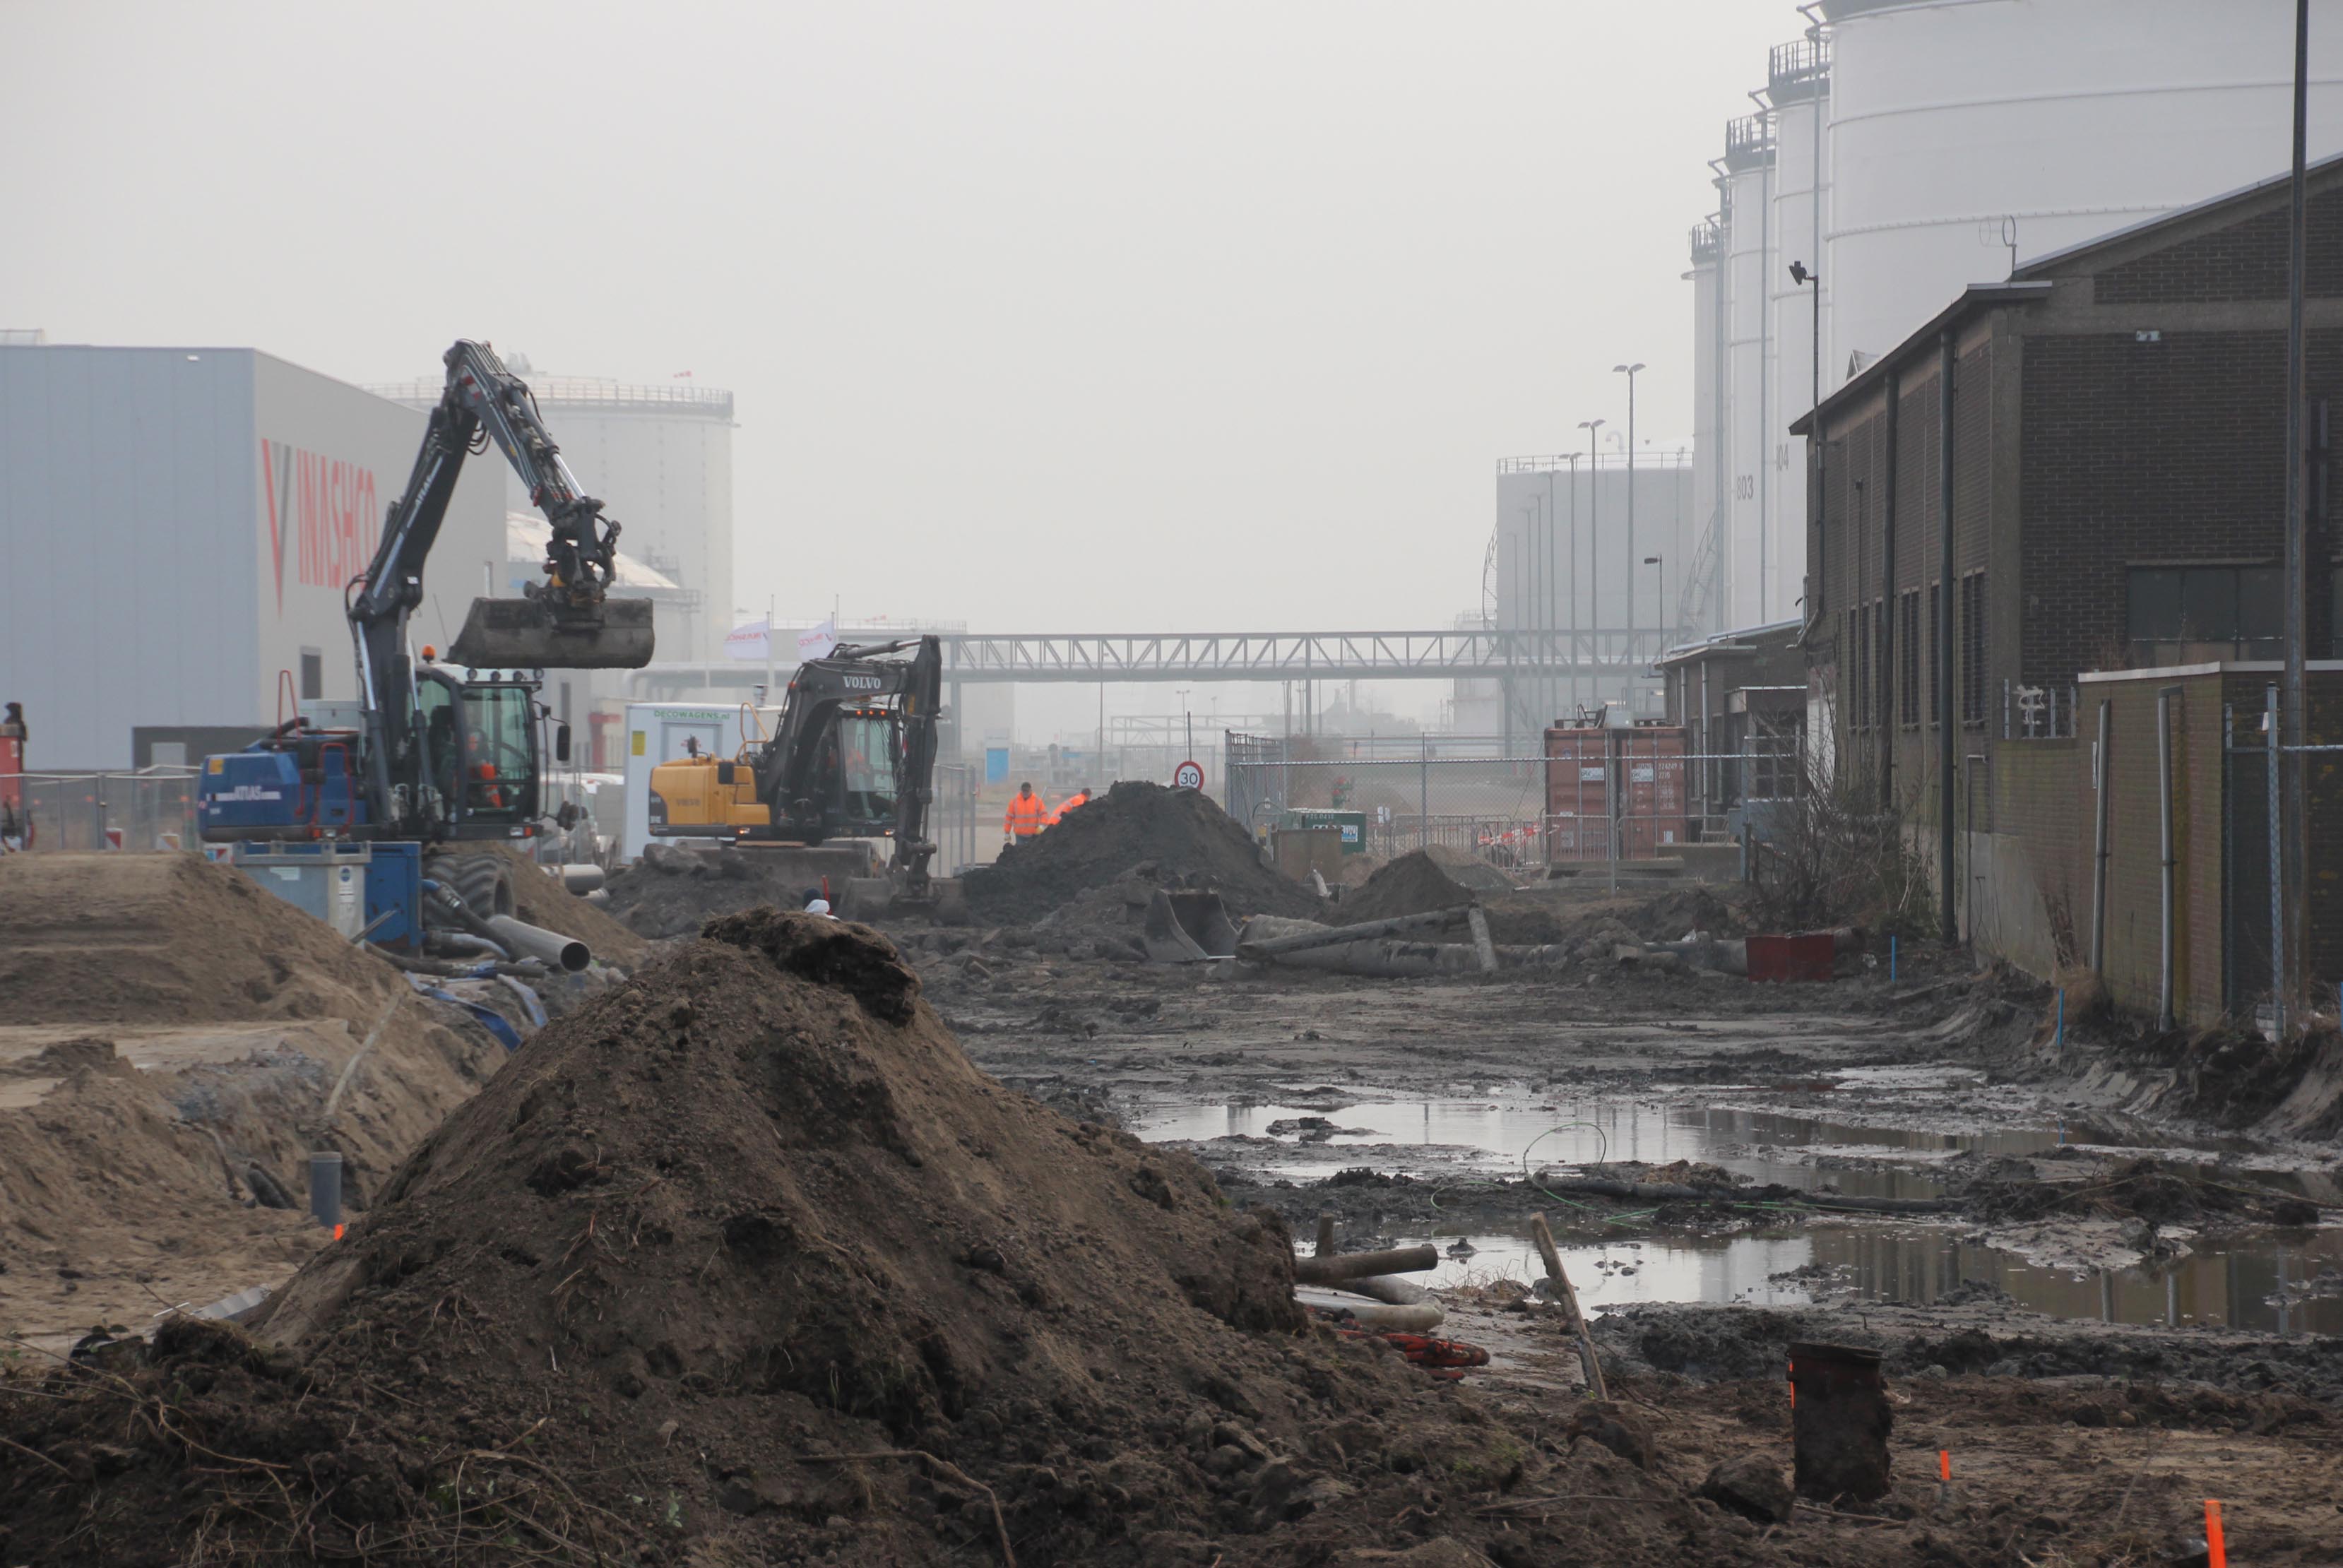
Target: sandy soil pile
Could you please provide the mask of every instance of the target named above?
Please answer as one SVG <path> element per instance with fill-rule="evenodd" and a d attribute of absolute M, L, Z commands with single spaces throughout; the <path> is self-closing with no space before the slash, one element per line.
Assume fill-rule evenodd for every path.
<path fill-rule="evenodd" d="M 337 937 L 330 929 L 266 892 L 245 874 L 191 855 L 36 855 L 0 859 L 0 987 L 8 1024 L 96 1021 L 159 1022 L 332 1016 L 362 1011 L 398 990 L 394 971 Z"/>
<path fill-rule="evenodd" d="M 232 869 L 189 855 L 36 855 L 0 862 L 0 1329 L 35 1332 L 108 1322 L 145 1322 L 158 1306 L 210 1300 L 282 1278 L 322 1240 L 305 1214 L 307 1156 L 315 1149 L 344 1153 L 346 1203 L 360 1209 L 408 1150 L 502 1064 L 504 1052 L 476 1030 L 454 1030 L 393 970 Z"/>
<path fill-rule="evenodd" d="M 1206 795 L 1144 781 L 1123 781 L 1066 817 L 1059 826 L 1003 851 L 992 867 L 970 872 L 966 882 L 970 908 L 985 922 L 1033 921 L 1092 889 L 1107 887 L 1140 869 L 1148 880 L 1208 886 L 1219 890 L 1233 916 L 1264 913 L 1311 918 L 1319 910 L 1314 894 L 1263 865 L 1252 839 Z"/>

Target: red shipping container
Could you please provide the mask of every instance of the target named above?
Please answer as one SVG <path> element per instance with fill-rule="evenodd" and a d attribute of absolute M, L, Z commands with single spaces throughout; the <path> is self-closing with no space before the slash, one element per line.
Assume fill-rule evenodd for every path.
<path fill-rule="evenodd" d="M 1624 859 L 1661 859 L 1685 842 L 1688 832 L 1686 779 L 1686 731 L 1679 726 L 1641 726 L 1616 733 L 1616 769 L 1621 779 L 1624 803 L 1620 828 Z"/>
<path fill-rule="evenodd" d="M 1833 932 L 1825 931 L 1782 935 L 1751 935 L 1745 940 L 1746 975 L 1751 981 L 1799 982 L 1828 982 L 1834 979 L 1836 941 Z"/>
<path fill-rule="evenodd" d="M 1612 808 L 1612 730 L 1589 727 L 1556 727 L 1544 731 L 1546 758 L 1545 784 L 1549 862 L 1607 859 L 1610 854 L 1610 815 Z"/>

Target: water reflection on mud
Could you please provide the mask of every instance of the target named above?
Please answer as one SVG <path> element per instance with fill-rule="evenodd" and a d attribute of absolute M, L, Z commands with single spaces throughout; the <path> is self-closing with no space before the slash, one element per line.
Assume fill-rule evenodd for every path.
<path fill-rule="evenodd" d="M 2058 1317 L 2136 1324 L 2210 1324 L 2280 1333 L 2343 1334 L 2343 1293 L 2311 1294 L 2306 1286 L 2327 1270 L 2326 1290 L 2337 1293 L 2343 1269 L 2343 1231 L 2288 1231 L 2207 1243 L 2175 1264 L 2150 1268 L 2079 1271 L 2040 1267 L 2008 1252 L 1963 1241 L 1951 1230 L 1810 1224 L 1790 1231 L 1731 1235 L 1624 1238 L 1562 1248 L 1575 1290 L 1589 1309 L 1646 1302 L 1695 1302 L 1794 1305 L 1847 1299 L 1926 1304 L 1969 1284 L 1989 1285 L 2007 1293 L 2018 1307 Z M 1525 1238 L 1503 1234 L 1471 1235 L 1472 1255 L 1444 1260 L 1433 1283 L 1462 1283 L 1503 1276 L 1535 1281 L 1543 1271 Z M 1453 1245 L 1453 1235 L 1399 1237 Z"/>

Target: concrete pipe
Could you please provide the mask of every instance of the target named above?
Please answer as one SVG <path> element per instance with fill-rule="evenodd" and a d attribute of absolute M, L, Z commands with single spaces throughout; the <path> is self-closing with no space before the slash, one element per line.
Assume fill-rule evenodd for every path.
<path fill-rule="evenodd" d="M 600 866 L 590 863 L 565 863 L 558 868 L 559 879 L 568 892 L 581 897 L 604 888 L 606 879 L 605 873 Z"/>
<path fill-rule="evenodd" d="M 537 958 L 556 968 L 570 973 L 584 970 L 591 961 L 590 950 L 586 943 L 507 916 L 493 916 L 486 921 L 498 942 L 516 953 Z"/>

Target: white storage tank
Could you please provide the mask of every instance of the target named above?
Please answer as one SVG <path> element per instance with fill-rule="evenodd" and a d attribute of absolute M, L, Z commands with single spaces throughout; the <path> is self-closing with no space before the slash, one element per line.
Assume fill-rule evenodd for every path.
<path fill-rule="evenodd" d="M 1765 278 L 1771 305 L 1774 377 L 1769 407 L 1770 436 L 1766 473 L 1772 490 L 1765 510 L 1780 546 L 1780 558 L 1771 581 L 1776 586 L 1802 581 L 1808 470 L 1803 444 L 1788 437 L 1786 426 L 1816 403 L 1818 326 L 1823 358 L 1828 356 L 1829 275 L 1824 264 L 1827 250 L 1829 164 L 1830 57 L 1828 42 L 1817 27 L 1810 36 L 1776 47 L 1770 54 L 1768 97 L 1776 148 L 1773 262 Z M 1777 591 L 1764 618 L 1786 618 L 1790 612 Z M 1799 285 L 1789 268 L 1797 262 L 1820 284 Z M 1825 371 L 1820 384 L 1825 390 L 1835 384 Z"/>
<path fill-rule="evenodd" d="M 2293 0 L 1825 0 L 1832 33 L 1832 256 L 1824 275 L 1835 298 L 1834 347 L 1838 357 L 1886 352 L 1971 282 L 1999 280 L 2019 263 L 2285 171 L 2290 153 Z M 2343 0 L 2312 0 L 2310 156 L 2343 151 Z"/>
<path fill-rule="evenodd" d="M 1770 278 L 1777 256 L 1772 229 L 1775 150 L 1770 126 L 1763 116 L 1736 118 L 1726 126 L 1725 169 L 1725 279 L 1727 338 L 1728 523 L 1722 569 L 1725 626 L 1756 625 L 1775 618 L 1768 609 L 1780 573 L 1779 528 L 1771 512 L 1773 488 L 1766 481 L 1775 429 L 1787 424 L 1774 398 Z"/>
<path fill-rule="evenodd" d="M 1696 458 L 1691 477 L 1691 534 L 1695 545 L 1688 552 L 1681 579 L 1674 588 L 1680 624 L 1694 636 L 1717 630 L 1723 606 L 1717 568 L 1724 545 L 1727 486 L 1724 447 L 1716 434 L 1724 426 L 1726 405 L 1720 370 L 1727 357 L 1722 306 L 1723 235 L 1721 215 L 1706 218 L 1691 231 L 1689 248 L 1693 268 L 1684 276 L 1693 286 L 1694 394 L 1693 440 Z"/>

